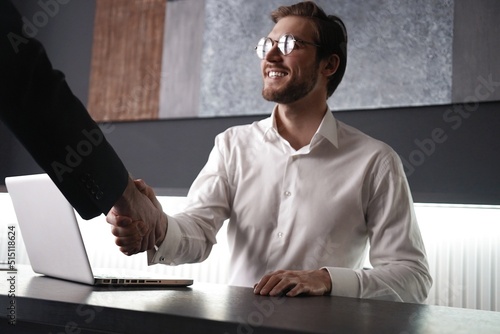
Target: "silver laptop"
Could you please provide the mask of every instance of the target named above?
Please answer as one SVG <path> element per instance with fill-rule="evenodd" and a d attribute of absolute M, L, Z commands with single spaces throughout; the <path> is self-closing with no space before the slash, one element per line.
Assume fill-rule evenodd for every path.
<path fill-rule="evenodd" d="M 142 285 L 165 286 L 188 286 L 194 283 L 192 279 L 161 277 L 133 276 L 114 276 L 110 273 L 94 275 L 85 247 L 74 209 L 46 173 L 32 175 L 9 177 L 5 179 L 7 188 L 11 198 L 30 262 L 34 272 L 53 277 L 93 285 L 112 285 L 135 286 Z"/>

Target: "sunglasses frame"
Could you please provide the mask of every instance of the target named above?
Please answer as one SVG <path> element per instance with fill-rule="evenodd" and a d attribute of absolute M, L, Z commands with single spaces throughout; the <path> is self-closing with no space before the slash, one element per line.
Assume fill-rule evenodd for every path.
<path fill-rule="evenodd" d="M 289 55 L 295 48 L 297 42 L 305 44 L 312 45 L 318 47 L 322 47 L 315 43 L 310 42 L 298 39 L 297 39 L 291 34 L 283 34 L 278 41 L 274 40 L 269 37 L 264 37 L 260 39 L 255 49 L 257 55 L 260 59 L 264 59 L 271 50 L 277 44 L 280 51 L 284 56 Z M 271 46 L 266 52 L 266 43 L 271 40 Z M 286 45 L 291 42 L 292 42 L 291 48 L 287 49 Z"/>

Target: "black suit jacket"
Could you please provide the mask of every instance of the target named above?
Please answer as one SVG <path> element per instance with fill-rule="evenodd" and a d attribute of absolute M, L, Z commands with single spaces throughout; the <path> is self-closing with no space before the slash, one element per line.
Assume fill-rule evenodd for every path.
<path fill-rule="evenodd" d="M 52 179 L 73 206 L 84 219 L 89 219 L 108 211 L 122 194 L 127 184 L 128 174 L 122 162 L 105 138 L 97 124 L 93 121 L 83 105 L 71 92 L 62 73 L 53 69 L 42 45 L 37 41 L 23 35 L 21 17 L 10 1 L 0 0 L 0 118 L 26 148 L 36 161 Z"/>

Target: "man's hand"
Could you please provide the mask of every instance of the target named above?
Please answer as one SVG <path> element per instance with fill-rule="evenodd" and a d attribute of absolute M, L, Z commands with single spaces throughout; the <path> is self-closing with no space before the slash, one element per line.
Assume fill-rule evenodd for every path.
<path fill-rule="evenodd" d="M 107 222 L 113 225 L 112 234 L 116 236 L 116 243 L 124 254 L 131 255 L 151 249 L 153 249 L 155 245 L 159 246 L 165 237 L 168 224 L 167 218 L 151 187 L 148 186 L 141 180 L 132 181 L 130 178 L 127 187 L 122 196 L 110 211 L 106 218 Z"/>
<path fill-rule="evenodd" d="M 254 287 L 254 293 L 262 295 L 277 296 L 284 295 L 291 297 L 297 296 L 301 294 L 314 295 L 325 295 L 331 291 L 331 281 L 329 273 L 324 269 L 318 270 L 297 271 L 285 270 L 281 270 L 270 273 L 264 276 Z"/>

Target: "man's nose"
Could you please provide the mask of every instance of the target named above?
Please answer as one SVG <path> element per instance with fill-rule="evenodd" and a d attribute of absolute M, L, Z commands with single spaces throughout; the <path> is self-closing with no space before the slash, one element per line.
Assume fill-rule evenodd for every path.
<path fill-rule="evenodd" d="M 280 61 L 283 55 L 279 49 L 278 47 L 278 43 L 275 43 L 269 51 L 265 56 L 265 60 L 272 62 Z"/>

